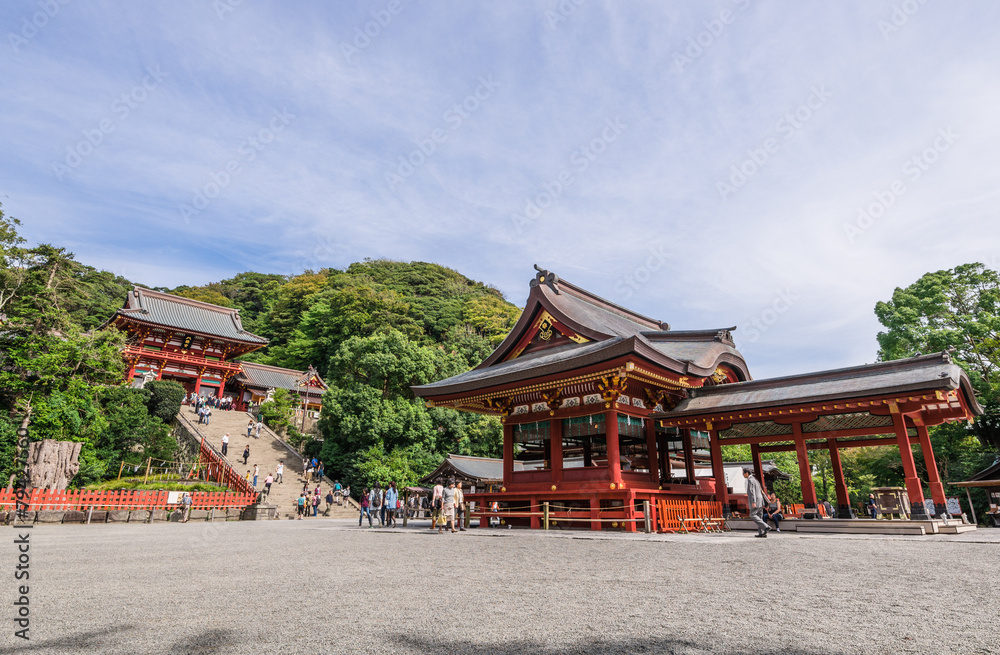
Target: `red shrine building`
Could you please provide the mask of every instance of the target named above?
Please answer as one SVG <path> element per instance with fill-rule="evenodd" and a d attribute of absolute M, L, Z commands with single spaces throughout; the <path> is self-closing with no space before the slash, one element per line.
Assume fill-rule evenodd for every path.
<path fill-rule="evenodd" d="M 231 361 L 236 357 L 258 350 L 267 344 L 268 340 L 243 329 L 238 310 L 135 286 L 124 304 L 103 327 L 113 326 L 128 333 L 129 339 L 123 355 L 129 366 L 127 380 L 137 387 L 152 379 L 174 380 L 182 384 L 187 392 L 207 396 L 233 396 L 241 409 L 251 402 L 265 402 L 276 389 L 288 389 L 296 400 L 297 411 L 319 412 L 326 385 L 314 369 L 300 371 L 255 363 Z"/>
<path fill-rule="evenodd" d="M 612 509 L 625 518 L 624 527 L 632 531 L 645 500 L 655 510 L 658 499 L 717 501 L 728 516 L 730 504 L 721 451 L 723 445 L 750 444 L 758 480 L 764 480 L 761 453 L 796 451 L 806 508 L 817 509 L 807 452 L 821 448 L 830 451 L 837 488 L 838 516 L 853 516 L 838 453 L 843 448 L 877 445 L 898 445 L 914 519 L 922 516 L 925 494 L 914 463 L 912 446 L 918 445 L 923 453 L 936 513 L 945 511 L 946 501 L 926 428 L 946 421 L 969 420 L 981 412 L 967 376 L 945 353 L 831 371 L 764 380 L 753 380 L 728 328 L 677 332 L 661 321 L 648 318 L 589 293 L 543 269 L 532 279 L 525 309 L 511 333 L 483 363 L 469 372 L 412 389 L 430 405 L 499 416 L 504 426 L 503 484 L 498 492 L 466 495 L 482 505 L 524 509 L 526 515 L 537 514 L 542 505 L 563 509 L 563 516 L 590 516 L 594 521 L 564 521 L 568 527 L 602 528 L 596 517 Z M 522 522 L 538 528 L 537 517 Z"/>

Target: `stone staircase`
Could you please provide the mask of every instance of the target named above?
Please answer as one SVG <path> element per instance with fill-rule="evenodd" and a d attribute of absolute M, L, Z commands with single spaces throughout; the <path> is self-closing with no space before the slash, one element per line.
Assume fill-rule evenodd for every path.
<path fill-rule="evenodd" d="M 199 424 L 197 415 L 192 407 L 185 405 L 181 407 L 178 418 L 198 440 L 203 438 L 221 454 L 223 434 L 229 433 L 229 443 L 226 461 L 241 475 L 251 470 L 251 479 L 254 463 L 259 466 L 257 490 L 263 492 L 265 476 L 269 473 L 274 474 L 280 460 L 284 462 L 283 483 L 273 482 L 269 496 L 264 502 L 277 506 L 280 519 L 296 515 L 296 500 L 301 492 L 305 481 L 302 468 L 302 457 L 268 428 L 262 427 L 259 438 L 245 436 L 250 416 L 244 412 L 213 410 L 209 425 Z M 329 517 L 323 517 L 326 493 L 332 489 L 332 481 L 325 477 L 320 484 L 321 492 L 320 514 L 315 518 L 357 518 L 359 511 L 354 500 L 345 506 L 332 505 Z M 250 457 L 244 465 L 242 455 L 246 445 L 250 445 Z M 310 496 L 315 488 L 317 482 L 310 482 L 309 487 Z"/>

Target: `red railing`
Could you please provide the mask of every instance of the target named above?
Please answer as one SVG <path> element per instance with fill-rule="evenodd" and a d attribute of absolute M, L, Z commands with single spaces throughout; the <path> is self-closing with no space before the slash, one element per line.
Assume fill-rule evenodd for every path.
<path fill-rule="evenodd" d="M 256 492 L 250 481 L 233 469 L 202 437 L 199 456 L 199 467 L 207 481 L 218 483 L 239 494 L 251 494 L 256 496 Z"/>
<path fill-rule="evenodd" d="M 179 506 L 181 493 L 174 493 L 174 502 L 169 502 L 171 491 L 120 490 L 108 491 L 32 489 L 19 500 L 14 489 L 0 489 L 0 508 L 6 511 L 21 509 L 26 511 L 49 510 L 134 510 L 173 509 Z M 206 492 L 187 492 L 192 496 L 192 509 L 242 508 L 256 502 L 256 493 Z"/>

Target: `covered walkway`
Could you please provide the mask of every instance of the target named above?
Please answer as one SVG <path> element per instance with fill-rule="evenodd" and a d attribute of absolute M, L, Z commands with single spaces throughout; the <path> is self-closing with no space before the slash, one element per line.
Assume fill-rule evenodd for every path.
<path fill-rule="evenodd" d="M 816 510 L 817 498 L 808 457 L 808 450 L 829 450 L 834 474 L 839 517 L 854 517 L 840 460 L 840 449 L 870 446 L 898 445 L 912 520 L 929 520 L 924 507 L 924 489 L 917 473 L 912 447 L 918 445 L 923 455 L 936 515 L 947 514 L 946 500 L 927 429 L 949 421 L 970 420 L 982 413 L 967 375 L 945 352 L 917 357 L 810 374 L 714 386 L 691 390 L 673 411 L 653 414 L 662 428 L 703 431 L 709 432 L 717 497 L 728 515 L 730 506 L 723 468 L 721 446 L 750 444 L 756 473 L 761 480 L 760 454 L 788 451 L 796 452 L 805 508 Z"/>

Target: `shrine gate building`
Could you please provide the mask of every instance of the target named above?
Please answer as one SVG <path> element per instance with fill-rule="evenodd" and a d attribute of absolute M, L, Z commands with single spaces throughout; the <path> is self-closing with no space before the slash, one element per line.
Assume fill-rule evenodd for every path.
<path fill-rule="evenodd" d="M 128 343 L 123 354 L 129 367 L 126 379 L 139 387 L 144 379 L 168 379 L 180 382 L 188 393 L 222 396 L 227 382 L 241 372 L 240 362 L 230 361 L 235 357 L 257 350 L 267 344 L 267 339 L 243 330 L 238 310 L 138 287 L 129 293 L 123 307 L 102 327 L 113 326 L 128 333 Z"/>
<path fill-rule="evenodd" d="M 927 463 L 930 491 L 938 513 L 946 504 L 926 428 L 946 421 L 969 420 L 981 412 L 966 374 L 944 353 L 825 372 L 754 381 L 731 336 L 732 328 L 674 332 L 666 323 L 641 315 L 596 296 L 542 269 L 532 281 L 525 309 L 511 333 L 483 363 L 469 372 L 412 389 L 430 405 L 500 416 L 504 429 L 503 484 L 498 493 L 466 494 L 468 498 L 489 507 L 494 502 L 535 516 L 543 503 L 562 509 L 563 525 L 601 529 L 601 515 L 623 516 L 625 529 L 635 530 L 635 518 L 644 500 L 655 510 L 657 499 L 717 500 L 726 514 L 730 511 L 721 452 L 722 445 L 750 444 L 759 480 L 761 454 L 786 450 L 797 452 L 805 507 L 815 509 L 817 501 L 807 457 L 808 449 L 828 449 L 832 457 L 840 515 L 850 516 L 850 503 L 838 456 L 841 448 L 890 444 L 899 446 L 914 518 L 922 518 L 923 490 L 913 460 L 912 445 L 919 445 Z M 523 522 L 539 528 L 537 517 Z M 583 515 L 593 520 L 572 520 Z"/>

